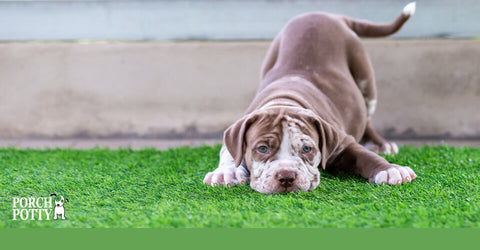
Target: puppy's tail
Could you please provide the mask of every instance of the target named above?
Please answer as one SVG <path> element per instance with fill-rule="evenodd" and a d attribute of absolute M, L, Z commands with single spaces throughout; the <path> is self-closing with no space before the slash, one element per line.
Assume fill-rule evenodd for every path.
<path fill-rule="evenodd" d="M 347 24 L 358 36 L 363 37 L 378 37 L 387 36 L 392 34 L 398 31 L 409 18 L 414 15 L 416 7 L 416 2 L 411 2 L 405 6 L 402 12 L 393 22 L 386 24 L 380 24 L 367 21 L 363 20 L 359 20 L 351 19 L 347 17 L 344 19 Z"/>

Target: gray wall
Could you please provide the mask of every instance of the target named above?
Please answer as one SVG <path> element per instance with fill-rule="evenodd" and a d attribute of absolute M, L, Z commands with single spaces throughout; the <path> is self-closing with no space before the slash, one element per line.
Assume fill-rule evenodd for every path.
<path fill-rule="evenodd" d="M 254 96 L 259 80 L 259 70 L 262 59 L 270 42 L 145 42 L 139 43 L 121 42 L 84 44 L 74 43 L 0 43 L 0 138 L 138 137 L 151 138 L 178 138 L 185 137 L 220 138 L 223 130 L 241 116 Z M 480 41 L 458 40 L 392 40 L 381 39 L 363 41 L 375 68 L 379 93 L 378 109 L 373 119 L 374 126 L 383 134 L 391 138 L 478 138 L 480 134 L 480 73 Z"/>

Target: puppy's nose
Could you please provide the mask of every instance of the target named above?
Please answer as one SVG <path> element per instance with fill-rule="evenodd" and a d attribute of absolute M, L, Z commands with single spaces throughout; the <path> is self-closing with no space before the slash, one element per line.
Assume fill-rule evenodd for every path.
<path fill-rule="evenodd" d="M 292 187 L 294 180 L 295 182 L 296 174 L 294 171 L 289 171 L 283 170 L 281 171 L 279 171 L 276 176 L 281 186 L 286 187 Z"/>

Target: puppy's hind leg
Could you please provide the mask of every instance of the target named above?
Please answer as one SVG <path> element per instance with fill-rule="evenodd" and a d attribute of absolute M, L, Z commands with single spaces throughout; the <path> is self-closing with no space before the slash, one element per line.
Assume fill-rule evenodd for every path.
<path fill-rule="evenodd" d="M 352 75 L 356 83 L 358 88 L 363 95 L 367 112 L 367 117 L 370 118 L 373 114 L 375 112 L 377 100 L 377 92 L 373 68 L 366 52 L 359 40 L 354 40 L 348 49 L 348 58 L 349 68 Z"/>
<path fill-rule="evenodd" d="M 358 40 L 353 43 L 349 49 L 349 65 L 350 71 L 358 87 L 364 98 L 368 121 L 364 134 L 360 143 L 373 152 L 384 154 L 394 154 L 398 153 L 398 146 L 393 142 L 389 142 L 376 133 L 371 124 L 370 120 L 375 111 L 377 102 L 377 92 L 373 68 L 366 52 L 361 44 Z"/>
<path fill-rule="evenodd" d="M 399 152 L 398 145 L 394 142 L 390 142 L 385 139 L 376 132 L 372 126 L 370 121 L 369 121 L 366 128 L 363 136 L 360 142 L 363 146 L 372 151 L 376 153 L 385 154 L 395 154 Z"/>

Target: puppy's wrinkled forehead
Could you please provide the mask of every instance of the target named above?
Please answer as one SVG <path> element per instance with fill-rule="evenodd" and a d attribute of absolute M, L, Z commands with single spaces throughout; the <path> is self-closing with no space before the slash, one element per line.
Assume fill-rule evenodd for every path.
<path fill-rule="evenodd" d="M 250 145 L 255 144 L 259 141 L 268 142 L 266 143 L 275 148 L 281 143 L 285 134 L 285 129 L 291 130 L 295 130 L 296 133 L 305 135 L 312 138 L 314 141 L 318 142 L 318 134 L 314 124 L 313 124 L 306 118 L 300 115 L 293 113 L 278 112 L 277 114 L 267 114 L 259 118 L 255 123 L 251 125 L 246 134 L 246 144 Z"/>

